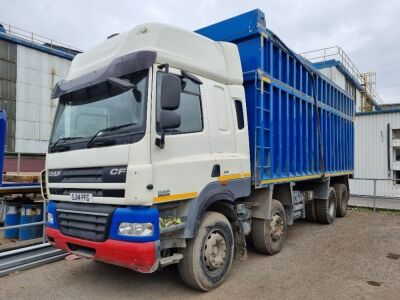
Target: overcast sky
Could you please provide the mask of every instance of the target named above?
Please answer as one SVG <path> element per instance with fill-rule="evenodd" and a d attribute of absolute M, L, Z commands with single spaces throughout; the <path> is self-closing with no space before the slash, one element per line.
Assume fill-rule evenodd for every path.
<path fill-rule="evenodd" d="M 82 50 L 86 50 L 100 42 L 112 33 L 125 31 L 143 22 L 162 22 L 193 30 L 253 9 L 259 8 L 265 12 L 267 26 L 285 41 L 287 45 L 297 52 L 334 46 L 341 46 L 362 73 L 373 71 L 377 73 L 377 91 L 385 102 L 400 102 L 400 1 L 338 0 L 333 1 L 319 0 L 284 1 L 250 0 L 243 1 L 235 0 L 184 1 L 134 0 L 120 1 L 114 0 L 80 1 L 72 0 L 65 1 L 43 0 L 32 1 L 12 0 L 0 0 L 0 22 L 8 23 L 71 45 Z"/>

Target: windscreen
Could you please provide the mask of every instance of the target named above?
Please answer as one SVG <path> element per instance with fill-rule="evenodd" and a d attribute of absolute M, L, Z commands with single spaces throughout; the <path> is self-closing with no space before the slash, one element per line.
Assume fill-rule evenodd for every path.
<path fill-rule="evenodd" d="M 63 139 L 75 142 L 90 139 L 97 133 L 103 129 L 121 125 L 130 124 L 129 126 L 110 132 L 104 135 L 112 137 L 114 135 L 126 132 L 144 131 L 146 104 L 147 86 L 148 70 L 127 75 L 120 78 L 132 84 L 129 89 L 113 84 L 107 81 L 63 96 L 59 99 L 59 103 L 56 114 L 52 133 L 50 141 L 50 145 L 56 143 L 59 139 Z"/>

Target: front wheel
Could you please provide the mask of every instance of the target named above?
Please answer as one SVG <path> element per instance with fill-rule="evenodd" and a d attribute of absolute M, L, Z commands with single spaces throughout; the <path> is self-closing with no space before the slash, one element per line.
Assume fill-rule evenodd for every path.
<path fill-rule="evenodd" d="M 271 207 L 271 220 L 257 219 L 252 219 L 252 229 L 251 234 L 253 243 L 257 251 L 263 254 L 273 255 L 281 251 L 283 244 L 284 238 L 286 234 L 286 217 L 284 208 L 282 204 L 278 200 L 273 200 Z"/>
<path fill-rule="evenodd" d="M 197 236 L 187 242 L 187 246 L 183 251 L 183 258 L 178 265 L 178 269 L 182 280 L 191 287 L 204 291 L 208 291 L 214 288 L 225 280 L 229 273 L 232 264 L 234 248 L 234 238 L 231 226 L 227 218 L 222 214 L 214 212 L 206 212 L 202 217 Z"/>

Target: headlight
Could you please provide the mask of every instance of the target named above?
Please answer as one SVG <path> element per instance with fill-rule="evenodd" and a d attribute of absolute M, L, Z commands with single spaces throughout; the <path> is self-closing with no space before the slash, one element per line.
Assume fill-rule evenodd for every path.
<path fill-rule="evenodd" d="M 153 224 L 151 223 L 131 223 L 124 222 L 120 223 L 118 231 L 120 235 L 131 236 L 149 236 L 153 235 Z"/>
<path fill-rule="evenodd" d="M 53 224 L 54 222 L 54 218 L 52 213 L 48 212 L 47 215 L 47 220 L 49 224 Z"/>

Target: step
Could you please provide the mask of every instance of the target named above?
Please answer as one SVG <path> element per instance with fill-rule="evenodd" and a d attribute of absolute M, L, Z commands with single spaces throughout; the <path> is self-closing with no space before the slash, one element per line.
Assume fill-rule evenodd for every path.
<path fill-rule="evenodd" d="M 173 264 L 177 263 L 183 258 L 183 254 L 175 253 L 173 255 L 168 257 L 162 258 L 161 258 L 159 262 L 160 262 L 160 266 L 162 267 Z"/>

